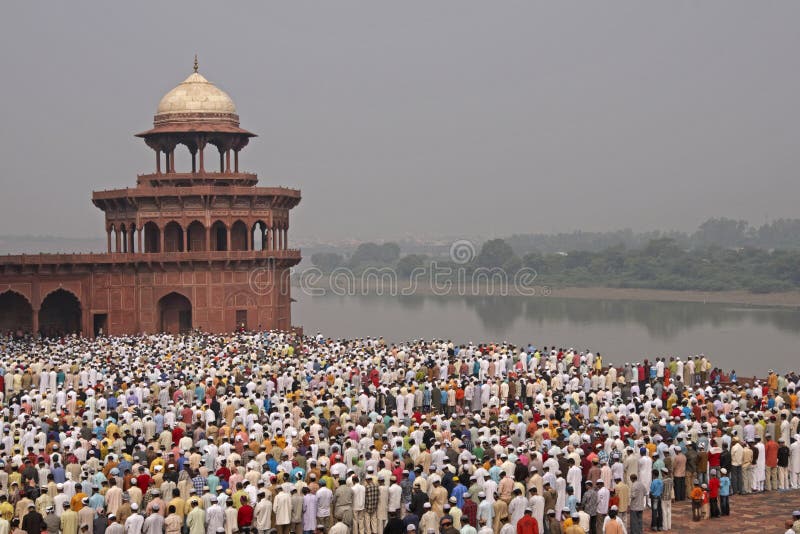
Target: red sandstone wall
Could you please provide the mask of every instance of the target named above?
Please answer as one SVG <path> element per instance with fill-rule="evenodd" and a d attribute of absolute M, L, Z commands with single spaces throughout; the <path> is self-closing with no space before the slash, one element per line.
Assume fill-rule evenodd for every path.
<path fill-rule="evenodd" d="M 245 310 L 248 329 L 275 328 L 288 330 L 291 326 L 288 269 L 274 271 L 265 269 L 219 269 L 213 266 L 199 268 L 195 266 L 193 270 L 136 273 L 132 270 L 125 272 L 102 272 L 62 275 L 7 275 L 0 279 L 0 294 L 10 289 L 19 293 L 29 301 L 34 311 L 34 326 L 38 328 L 37 313 L 46 295 L 59 288 L 72 292 L 81 303 L 83 335 L 92 336 L 94 332 L 94 314 L 107 314 L 107 322 L 103 332 L 113 335 L 161 331 L 158 300 L 172 292 L 185 296 L 192 304 L 192 327 L 211 332 L 230 332 L 237 328 L 237 310 Z"/>

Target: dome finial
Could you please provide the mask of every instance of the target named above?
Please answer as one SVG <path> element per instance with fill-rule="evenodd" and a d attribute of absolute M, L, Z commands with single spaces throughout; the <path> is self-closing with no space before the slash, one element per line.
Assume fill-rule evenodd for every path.
<path fill-rule="evenodd" d="M 199 68 L 197 54 L 195 54 L 194 59 L 194 64 L 193 68 L 195 73 L 197 73 Z"/>

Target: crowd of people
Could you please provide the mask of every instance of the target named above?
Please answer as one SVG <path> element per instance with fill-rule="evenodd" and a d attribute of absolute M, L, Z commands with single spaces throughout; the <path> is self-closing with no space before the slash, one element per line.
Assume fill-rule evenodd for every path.
<path fill-rule="evenodd" d="M 3 397 L 0 430 L 0 534 L 438 534 L 637 534 L 644 531 L 644 510 L 649 510 L 650 531 L 671 530 L 673 503 L 689 500 L 694 521 L 706 521 L 736 513 L 736 501 L 751 493 L 800 488 L 799 375 L 771 372 L 763 381 L 737 384 L 702 356 L 657 358 L 619 366 L 609 365 L 599 353 L 547 346 L 498 344 L 460 345 L 441 340 L 389 344 L 381 338 L 346 340 L 278 332 L 241 333 L 227 335 L 193 334 L 118 337 L 0 340 L 0 391 Z M 800 513 L 791 530 L 800 534 Z"/>

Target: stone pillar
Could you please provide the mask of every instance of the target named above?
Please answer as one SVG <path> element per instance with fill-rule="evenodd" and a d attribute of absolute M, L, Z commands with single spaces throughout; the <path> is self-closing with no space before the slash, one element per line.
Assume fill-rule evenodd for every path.
<path fill-rule="evenodd" d="M 288 228 L 284 228 L 283 231 L 283 247 L 284 249 L 288 249 Z"/>
<path fill-rule="evenodd" d="M 254 245 L 254 233 L 251 228 L 251 230 L 247 233 L 247 240 L 246 250 L 251 250 L 249 251 L 255 250 Z"/>
<path fill-rule="evenodd" d="M 39 309 L 37 308 L 33 309 L 32 320 L 32 329 L 34 334 L 37 334 L 39 330 Z"/>
<path fill-rule="evenodd" d="M 143 228 L 139 228 L 138 230 L 137 228 L 138 247 L 137 249 L 139 253 L 140 253 L 144 252 L 143 245 Z"/>
<path fill-rule="evenodd" d="M 187 252 L 188 250 L 188 236 L 189 232 L 188 231 L 188 226 L 187 229 L 183 231 L 183 252 Z"/>
<path fill-rule="evenodd" d="M 199 171 L 201 174 L 205 172 L 204 163 L 204 150 L 206 143 L 205 137 L 201 135 L 198 138 L 197 143 L 199 154 Z"/>
<path fill-rule="evenodd" d="M 130 240 L 128 250 L 129 253 L 134 253 L 135 251 L 135 228 L 132 227 L 129 234 L 129 238 Z"/>
<path fill-rule="evenodd" d="M 238 159 L 239 150 L 235 150 L 234 153 L 234 172 L 237 173 L 239 172 L 239 157 Z"/>
<path fill-rule="evenodd" d="M 228 251 L 232 250 L 231 243 L 231 227 L 227 225 L 226 230 L 226 237 L 225 250 Z"/>
<path fill-rule="evenodd" d="M 231 170 L 230 164 L 231 162 L 230 154 L 231 150 L 229 147 L 225 152 L 225 172 L 230 174 Z"/>
<path fill-rule="evenodd" d="M 205 227 L 205 241 L 206 243 L 205 250 L 210 252 L 212 250 L 211 247 L 211 228 L 212 227 L 209 226 Z"/>
<path fill-rule="evenodd" d="M 115 252 L 119 253 L 120 251 L 121 253 L 121 233 L 119 230 L 115 230 L 115 242 L 116 248 Z"/>
<path fill-rule="evenodd" d="M 160 148 L 159 150 L 155 150 L 156 156 L 156 172 L 157 174 L 161 174 L 161 159 L 160 155 L 161 153 Z"/>
<path fill-rule="evenodd" d="M 107 229 L 107 252 L 110 253 L 112 252 L 111 229 Z"/>
<path fill-rule="evenodd" d="M 161 253 L 165 252 L 165 228 L 159 228 L 159 231 L 160 243 L 158 252 L 162 252 Z"/>

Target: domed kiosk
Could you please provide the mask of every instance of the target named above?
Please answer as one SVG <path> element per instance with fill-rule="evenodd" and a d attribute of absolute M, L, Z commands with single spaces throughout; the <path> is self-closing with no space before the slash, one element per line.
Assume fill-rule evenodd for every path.
<path fill-rule="evenodd" d="M 155 172 L 138 175 L 136 187 L 93 192 L 92 203 L 105 213 L 107 254 L 43 254 L 0 257 L 0 302 L 13 307 L 0 313 L 0 332 L 38 332 L 48 335 L 75 333 L 88 336 L 163 331 L 177 333 L 192 329 L 214 332 L 230 332 L 238 328 L 291 329 L 289 269 L 301 261 L 300 251 L 288 247 L 289 211 L 301 201 L 300 190 L 278 187 L 259 187 L 257 174 L 239 170 L 240 153 L 256 135 L 241 128 L 235 104 L 229 95 L 201 75 L 195 58 L 194 72 L 161 98 L 150 130 L 137 134 L 156 153 Z M 178 170 L 175 164 L 175 150 L 189 150 L 192 167 Z M 53 310 L 51 293 L 64 300 L 65 318 Z M 48 320 L 40 325 L 40 315 Z M 44 304 L 47 313 L 39 314 Z"/>

